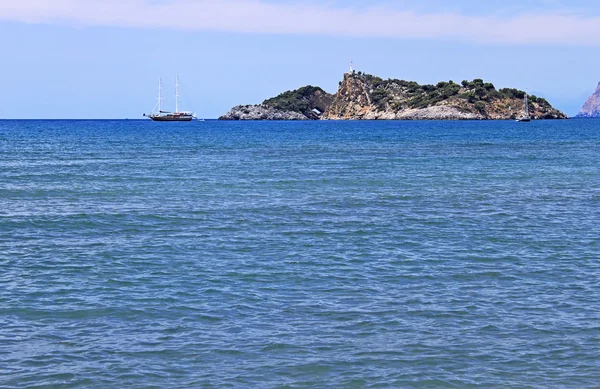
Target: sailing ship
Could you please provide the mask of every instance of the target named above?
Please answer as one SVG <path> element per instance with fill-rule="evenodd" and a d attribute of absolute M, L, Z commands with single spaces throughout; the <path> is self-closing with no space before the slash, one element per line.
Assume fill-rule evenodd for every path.
<path fill-rule="evenodd" d="M 517 119 L 516 121 L 519 122 L 530 122 L 531 120 L 531 118 L 529 112 L 528 96 L 526 92 L 524 99 L 524 109 L 523 116 Z"/>
<path fill-rule="evenodd" d="M 151 114 L 145 114 L 142 116 L 148 117 L 154 121 L 165 121 L 169 122 L 182 121 L 191 121 L 195 118 L 195 114 L 191 112 L 179 111 L 179 97 L 180 99 L 179 90 L 179 76 L 177 76 L 175 88 L 176 88 L 175 102 L 176 102 L 175 112 L 167 111 L 162 110 L 162 79 L 159 79 L 158 95 L 158 99 L 157 104 L 155 108 Z"/>

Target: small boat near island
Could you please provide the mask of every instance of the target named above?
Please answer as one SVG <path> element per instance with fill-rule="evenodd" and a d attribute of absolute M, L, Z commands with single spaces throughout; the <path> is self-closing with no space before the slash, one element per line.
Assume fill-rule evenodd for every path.
<path fill-rule="evenodd" d="M 154 121 L 167 122 L 185 122 L 192 121 L 196 117 L 194 113 L 185 111 L 179 111 L 179 97 L 180 99 L 179 90 L 179 76 L 176 76 L 176 86 L 175 84 L 176 92 L 175 98 L 176 104 L 175 110 L 174 112 L 162 110 L 162 79 L 159 79 L 158 96 L 158 100 L 156 105 L 152 113 L 148 114 L 143 114 L 143 116 L 148 117 Z"/>
<path fill-rule="evenodd" d="M 525 93 L 524 102 L 524 109 L 523 116 L 519 117 L 521 118 L 516 119 L 517 122 L 530 122 L 531 120 L 531 118 L 529 112 L 529 108 L 528 97 L 527 93 Z"/>

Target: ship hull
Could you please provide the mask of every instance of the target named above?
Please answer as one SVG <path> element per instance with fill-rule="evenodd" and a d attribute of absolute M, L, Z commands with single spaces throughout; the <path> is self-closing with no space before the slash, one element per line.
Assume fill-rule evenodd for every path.
<path fill-rule="evenodd" d="M 193 116 L 152 116 L 150 117 L 153 121 L 162 122 L 188 122 L 193 120 Z"/>

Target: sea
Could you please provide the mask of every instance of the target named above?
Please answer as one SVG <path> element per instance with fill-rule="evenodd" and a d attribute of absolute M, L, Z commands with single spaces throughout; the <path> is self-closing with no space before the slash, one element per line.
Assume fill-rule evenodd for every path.
<path fill-rule="evenodd" d="M 0 121 L 0 388 L 567 388 L 600 388 L 600 120 L 565 121 L 423 122 L 227 122 L 157 123 L 142 120 L 52 121 Z"/>

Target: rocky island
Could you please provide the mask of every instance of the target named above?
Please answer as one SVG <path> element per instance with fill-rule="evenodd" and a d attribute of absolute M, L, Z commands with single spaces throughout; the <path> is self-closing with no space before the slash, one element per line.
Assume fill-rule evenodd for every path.
<path fill-rule="evenodd" d="M 318 87 L 308 86 L 292 91 L 288 91 L 257 105 L 242 105 L 234 107 L 231 111 L 219 118 L 221 120 L 493 120 L 514 119 L 521 116 L 523 112 L 525 92 L 517 89 L 505 88 L 497 90 L 493 84 L 477 79 L 470 81 L 463 81 L 459 84 L 452 81 L 440 82 L 436 85 L 421 85 L 416 82 L 394 79 L 384 79 L 371 75 L 352 71 L 345 74 L 337 92 L 333 95 Z M 529 95 L 529 112 L 532 119 L 567 119 L 566 115 L 558 110 L 554 109 L 546 99 Z"/>
<path fill-rule="evenodd" d="M 580 112 L 576 117 L 581 118 L 600 118 L 600 82 L 595 91 L 588 99 L 582 108 Z"/>

